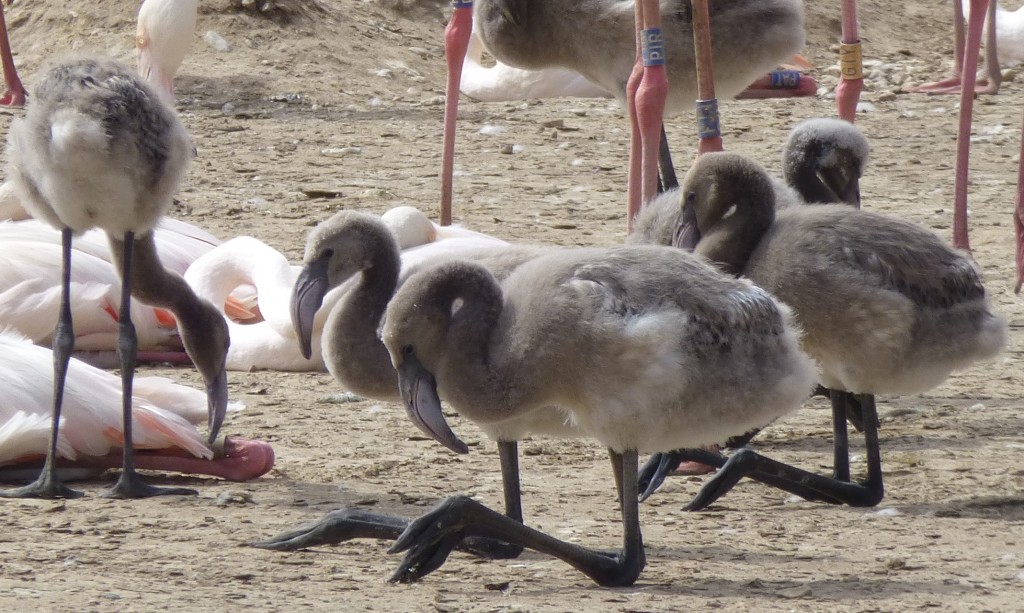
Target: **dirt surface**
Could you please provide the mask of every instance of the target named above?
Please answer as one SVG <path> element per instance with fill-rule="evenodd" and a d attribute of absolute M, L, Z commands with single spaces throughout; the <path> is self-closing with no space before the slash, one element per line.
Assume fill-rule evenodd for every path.
<path fill-rule="evenodd" d="M 1012 293 L 1013 207 L 1024 85 L 1008 81 L 1000 95 L 976 101 L 970 191 L 972 243 L 997 309 L 1010 321 L 1011 341 L 1002 358 L 961 373 L 925 395 L 879 399 L 886 498 L 877 509 L 855 509 L 796 501 L 759 485 L 744 483 L 706 513 L 681 511 L 704 478 L 675 478 L 640 510 L 649 563 L 635 587 L 603 590 L 565 564 L 530 551 L 514 561 L 482 562 L 456 552 L 442 569 L 415 586 L 386 583 L 398 560 L 383 542 L 364 541 L 288 554 L 243 547 L 344 506 L 415 516 L 448 494 L 464 493 L 500 510 L 501 490 L 495 447 L 464 420 L 451 421 L 472 452 L 460 458 L 420 436 L 396 404 L 332 401 L 340 390 L 328 374 L 230 373 L 231 395 L 249 407 L 228 419 L 226 432 L 271 441 L 279 459 L 271 474 L 250 484 L 171 476 L 156 481 L 195 486 L 197 497 L 114 502 L 95 496 L 106 481 L 84 483 L 87 499 L 0 502 L 0 610 L 172 610 L 583 611 L 770 610 L 803 611 L 1020 611 L 1024 584 L 1024 387 L 1021 381 L 1024 302 Z M 273 0 L 268 12 L 215 0 L 202 4 L 195 44 L 176 79 L 178 106 L 199 150 L 173 214 L 226 238 L 248 234 L 268 242 L 297 262 L 309 227 L 342 207 L 379 212 L 400 204 L 416 204 L 434 214 L 438 202 L 445 4 L 422 0 Z M 485 104 L 463 101 L 456 180 L 456 222 L 506 238 L 560 244 L 615 245 L 624 240 L 625 119 L 609 100 L 561 100 Z M 910 85 L 946 75 L 952 60 L 948 1 L 869 2 L 859 8 L 869 76 L 858 125 L 872 141 L 873 158 L 862 185 L 864 207 L 918 221 L 950 237 L 957 99 L 904 93 Z M 594 443 L 533 440 L 522 444 L 523 493 L 527 522 L 562 539 L 610 549 L 620 546 L 621 532 L 606 453 Z M 13 47 L 26 83 L 54 49 L 95 49 L 132 61 L 136 1 L 74 2 L 35 0 L 7 9 Z M 808 2 L 809 58 L 817 65 L 822 97 L 796 100 L 722 102 L 725 145 L 776 169 L 785 132 L 800 119 L 834 115 L 838 2 Z M 753 445 L 771 457 L 824 473 L 830 469 L 829 413 L 815 402 L 767 430 Z M 673 117 L 667 125 L 679 162 L 694 155 L 690 117 Z M 145 367 L 143 371 L 198 382 L 192 370 Z M 219 52 L 203 38 L 210 30 L 227 40 L 232 50 Z M 485 124 L 504 128 L 498 136 L 478 133 Z M 862 451 L 856 451 L 855 472 L 864 467 Z"/>

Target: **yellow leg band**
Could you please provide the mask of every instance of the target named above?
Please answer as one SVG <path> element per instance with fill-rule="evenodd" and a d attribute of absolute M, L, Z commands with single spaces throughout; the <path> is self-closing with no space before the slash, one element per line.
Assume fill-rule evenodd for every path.
<path fill-rule="evenodd" d="M 848 80 L 863 79 L 863 71 L 861 47 L 860 41 L 853 43 L 840 43 L 840 57 L 841 78 Z"/>

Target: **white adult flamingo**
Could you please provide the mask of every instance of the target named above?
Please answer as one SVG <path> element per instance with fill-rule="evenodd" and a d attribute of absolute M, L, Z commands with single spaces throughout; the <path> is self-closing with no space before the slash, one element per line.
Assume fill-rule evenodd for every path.
<path fill-rule="evenodd" d="M 17 331 L 38 343 L 49 343 L 58 318 L 60 299 L 61 233 L 48 224 L 32 218 L 17 222 L 0 221 L 0 257 L 6 263 L 0 270 L 0 325 Z M 109 352 L 116 350 L 119 323 L 116 308 L 120 298 L 121 282 L 111 265 L 113 260 L 108 242 L 100 230 L 91 230 L 73 239 L 72 293 L 71 308 L 75 324 L 76 346 L 78 351 Z M 194 260 L 213 249 L 220 241 L 209 233 L 193 225 L 169 218 L 162 218 L 153 234 L 161 262 L 173 273 L 182 274 Z M 141 360 L 176 361 L 185 360 L 173 315 L 165 309 L 133 302 L 132 318 L 137 330 Z M 244 310 L 233 300 L 228 304 L 236 315 Z"/>
<path fill-rule="evenodd" d="M 221 310 L 229 329 L 231 342 L 226 362 L 227 369 L 247 371 L 254 368 L 289 371 L 326 370 L 320 344 L 325 319 L 352 284 L 343 284 L 327 293 L 309 323 L 310 357 L 303 357 L 291 318 L 290 305 L 291 295 L 301 267 L 290 265 L 282 253 L 253 237 L 236 237 L 205 253 L 189 266 L 184 278 L 200 297 L 209 301 Z M 457 226 L 440 227 L 414 206 L 400 206 L 383 213 L 379 219 L 395 238 L 401 250 L 400 256 L 403 269 L 460 247 L 508 244 L 502 240 Z M 248 311 L 238 307 L 231 293 L 242 286 L 254 289 L 253 304 Z"/>
<path fill-rule="evenodd" d="M 129 312 L 132 293 L 143 301 L 169 309 L 177 319 L 182 342 L 207 384 L 210 440 L 216 439 L 226 410 L 227 386 L 224 365 L 228 344 L 227 330 L 218 312 L 210 304 L 197 298 L 182 279 L 162 268 L 151 231 L 170 206 L 191 155 L 192 144 L 176 113 L 161 101 L 158 94 L 133 71 L 110 59 L 78 57 L 54 65 L 36 84 L 25 118 L 11 123 L 8 153 L 10 180 L 33 215 L 61 228 L 63 253 L 61 314 L 54 337 L 55 367 L 53 425 L 47 464 L 37 481 L 27 487 L 2 493 L 7 496 L 73 497 L 79 494 L 61 484 L 54 470 L 64 380 L 74 341 L 70 309 L 72 235 L 96 227 L 105 230 L 121 270 L 122 292 L 118 318 L 121 325 L 118 347 L 123 381 L 124 469 L 110 496 L 123 497 L 196 493 L 182 488 L 154 488 L 139 481 L 134 469 L 131 424 L 131 398 L 137 346 Z"/>
<path fill-rule="evenodd" d="M 283 254 L 256 238 L 244 236 L 231 239 L 196 260 L 183 276 L 199 297 L 209 301 L 221 310 L 228 328 L 231 340 L 225 365 L 228 370 L 248 371 L 254 368 L 285 371 L 325 370 L 322 358 L 319 353 L 319 333 L 314 335 L 315 350 L 310 359 L 302 357 L 291 323 L 289 309 L 290 292 L 298 273 L 298 267 L 291 266 Z M 240 321 L 223 307 L 230 301 L 231 293 L 244 284 L 255 288 L 255 305 L 251 310 L 260 314 L 249 321 Z M 321 329 L 329 308 L 317 314 L 316 331 Z M 333 295 L 325 300 L 329 306 L 336 302 L 337 297 Z"/>
<path fill-rule="evenodd" d="M 155 86 L 170 104 L 174 104 L 173 76 L 181 65 L 192 44 L 197 18 L 198 0 L 144 0 L 138 14 L 136 38 L 138 72 Z"/>
<path fill-rule="evenodd" d="M 173 77 L 192 44 L 197 16 L 198 0 L 144 0 L 138 15 L 136 38 L 139 72 L 153 84 L 173 104 Z M 0 97 L 0 106 L 21 106 L 25 104 L 26 91 L 17 73 L 9 40 L 3 6 L 0 6 L 0 65 L 4 71 L 5 91 Z M 10 6 L 14 0 L 2 0 L 3 5 Z"/>
<path fill-rule="evenodd" d="M 257 477 L 269 471 L 274 461 L 273 450 L 265 443 L 234 438 L 220 441 L 216 452 L 194 426 L 206 420 L 206 397 L 204 393 L 160 377 L 141 377 L 135 380 L 133 399 L 133 443 L 136 449 L 148 451 L 137 456 L 137 467 L 142 468 L 212 475 L 239 481 Z M 7 330 L 0 333 L 0 386 L 4 390 L 0 406 L 0 473 L 17 467 L 23 473 L 29 464 L 39 470 L 38 460 L 46 456 L 51 417 L 51 400 L 53 380 L 53 356 L 51 350 L 32 344 L 30 340 Z M 121 463 L 120 449 L 124 443 L 120 396 L 120 378 L 73 358 L 69 363 L 61 418 L 63 426 L 57 445 L 61 467 L 115 468 Z M 230 411 L 242 408 L 238 403 L 230 405 Z"/>

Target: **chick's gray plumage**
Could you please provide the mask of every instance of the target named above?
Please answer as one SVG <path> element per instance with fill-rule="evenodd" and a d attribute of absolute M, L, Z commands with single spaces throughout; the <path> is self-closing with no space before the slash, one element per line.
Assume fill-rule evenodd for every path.
<path fill-rule="evenodd" d="M 382 335 L 395 363 L 402 363 L 404 347 L 411 346 L 426 369 L 436 376 L 438 393 L 460 413 L 484 426 L 548 404 L 571 410 L 579 429 L 617 451 L 628 449 L 659 450 L 714 442 L 766 423 L 797 406 L 808 396 L 815 374 L 812 362 L 798 349 L 797 334 L 786 309 L 748 282 L 723 276 L 700 259 L 675 249 L 655 247 L 627 247 L 612 249 L 561 249 L 523 263 L 501 284 L 480 267 L 460 261 L 430 268 L 410 277 L 389 306 Z"/>
<path fill-rule="evenodd" d="M 182 178 L 191 156 L 191 141 L 173 110 L 164 105 L 150 87 L 135 73 L 112 59 L 87 57 L 59 64 L 47 73 L 35 87 L 24 119 L 13 121 L 8 146 L 9 175 L 33 215 L 59 227 L 68 227 L 79 233 L 95 226 L 119 236 L 130 230 L 140 233 L 148 232 L 171 205 L 173 195 Z"/>

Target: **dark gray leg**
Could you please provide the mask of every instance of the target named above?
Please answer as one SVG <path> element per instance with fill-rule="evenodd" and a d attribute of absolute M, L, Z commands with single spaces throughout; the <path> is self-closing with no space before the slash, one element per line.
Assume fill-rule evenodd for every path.
<path fill-rule="evenodd" d="M 830 390 L 830 397 L 832 409 L 834 462 L 833 475 L 835 479 L 842 481 L 850 481 L 848 432 L 847 425 L 847 413 L 852 400 L 852 395 L 847 392 L 838 390 Z"/>
<path fill-rule="evenodd" d="M 467 497 L 459 496 L 448 498 L 433 510 L 413 521 L 391 549 L 393 553 L 406 552 L 405 557 L 391 580 L 395 582 L 410 582 L 417 581 L 442 565 L 451 551 L 453 543 L 469 534 L 514 543 L 559 558 L 585 574 L 602 586 L 628 586 L 635 582 L 646 562 L 638 515 L 637 454 L 634 449 L 619 455 L 613 454 L 613 465 L 621 464 L 620 479 L 622 484 L 621 507 L 623 526 L 623 549 L 616 552 L 602 552 L 559 540 L 500 514 Z"/>
<path fill-rule="evenodd" d="M 329 513 L 321 520 L 278 535 L 265 541 L 250 543 L 254 547 L 282 551 L 292 551 L 317 546 L 338 544 L 358 538 L 370 538 L 396 541 L 411 523 L 404 518 L 352 509 L 340 509 Z M 518 446 L 516 441 L 500 441 L 498 445 L 502 474 L 506 516 L 522 524 L 523 518 L 518 460 Z M 522 551 L 522 546 L 487 538 L 467 537 L 456 542 L 453 547 L 482 557 L 496 559 L 508 559 L 518 557 Z"/>
<path fill-rule="evenodd" d="M 32 483 L 23 487 L 0 492 L 0 497 L 11 498 L 79 498 L 83 493 L 66 487 L 59 479 L 56 472 L 57 445 L 64 388 L 69 362 L 74 346 L 74 337 L 70 301 L 70 288 L 72 231 L 65 227 L 62 231 L 62 289 L 59 315 L 52 342 L 54 369 L 52 423 L 48 451 L 44 466 L 38 478 Z"/>
<path fill-rule="evenodd" d="M 868 468 L 867 479 L 862 483 L 814 474 L 770 459 L 747 449 L 740 450 L 731 456 L 722 468 L 702 489 L 688 506 L 687 510 L 699 510 L 705 508 L 731 489 L 742 477 L 746 476 L 801 496 L 808 500 L 862 507 L 877 505 L 884 496 L 884 488 L 877 425 L 877 412 L 873 394 L 862 394 L 855 398 L 863 410 L 865 442 Z M 845 411 L 838 407 L 835 411 L 836 422 L 845 424 Z M 848 458 L 843 458 L 843 464 L 848 472 Z"/>
<path fill-rule="evenodd" d="M 124 442 L 123 447 L 123 469 L 117 482 L 112 488 L 104 492 L 103 496 L 110 498 L 140 498 L 161 495 L 198 495 L 196 490 L 185 488 L 160 488 L 143 483 L 135 470 L 132 430 L 133 421 L 132 400 L 134 372 L 136 364 L 137 342 L 136 330 L 131 320 L 130 306 L 131 302 L 131 267 L 134 236 L 132 232 L 125 233 L 121 276 L 122 284 L 121 304 L 119 314 L 119 333 L 117 353 L 120 359 L 122 382 L 122 399 Z"/>
<path fill-rule="evenodd" d="M 662 193 L 678 187 L 679 185 L 674 168 L 666 132 L 662 124 L 659 149 L 659 187 L 658 192 Z"/>

